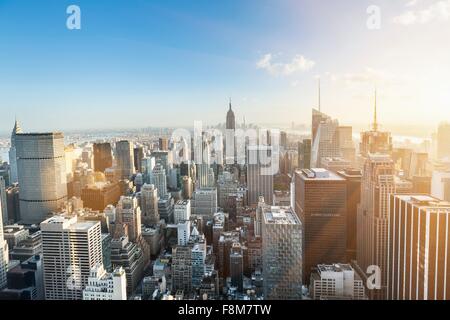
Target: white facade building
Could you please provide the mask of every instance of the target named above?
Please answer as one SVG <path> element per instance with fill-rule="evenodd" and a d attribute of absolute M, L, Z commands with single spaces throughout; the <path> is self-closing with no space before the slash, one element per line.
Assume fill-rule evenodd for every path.
<path fill-rule="evenodd" d="M 178 200 L 174 207 L 174 223 L 177 224 L 180 222 L 182 222 L 190 219 L 191 211 L 191 204 L 190 200 Z"/>
<path fill-rule="evenodd" d="M 102 253 L 101 230 L 100 222 L 88 221 L 78 221 L 76 216 L 71 217 L 59 216 L 55 216 L 46 220 L 41 223 L 43 254 L 43 268 L 44 278 L 45 300 L 81 300 L 83 290 L 87 284 L 90 270 L 97 264 L 102 265 L 103 261 Z"/>
<path fill-rule="evenodd" d="M 190 225 L 191 225 L 190 221 L 184 221 L 177 224 L 177 232 L 178 244 L 179 246 L 183 246 L 187 245 L 190 237 Z"/>
<path fill-rule="evenodd" d="M 154 167 L 152 174 L 152 179 L 151 183 L 156 187 L 158 196 L 161 198 L 167 195 L 167 182 L 166 171 L 162 165 L 158 164 Z"/>
<path fill-rule="evenodd" d="M 328 265 L 322 264 L 317 266 L 317 269 L 311 274 L 310 287 L 310 295 L 313 300 L 322 300 L 326 299 L 337 300 L 345 299 L 354 300 L 361 300 L 366 299 L 363 281 L 349 264 L 345 264 L 337 263 L 339 264 Z"/>
<path fill-rule="evenodd" d="M 97 265 L 90 271 L 90 275 L 86 287 L 83 291 L 83 300 L 127 300 L 126 285 L 126 277 L 125 270 L 121 267 L 117 267 L 111 274 L 105 271 L 102 265 Z"/>

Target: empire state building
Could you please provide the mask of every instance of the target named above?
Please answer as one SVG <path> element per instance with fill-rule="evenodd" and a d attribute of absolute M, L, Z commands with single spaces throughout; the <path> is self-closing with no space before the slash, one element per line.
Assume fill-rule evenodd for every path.
<path fill-rule="evenodd" d="M 226 129 L 236 130 L 235 129 L 235 117 L 234 113 L 232 109 L 231 100 L 229 104 L 229 109 L 227 113 L 226 120 Z"/>

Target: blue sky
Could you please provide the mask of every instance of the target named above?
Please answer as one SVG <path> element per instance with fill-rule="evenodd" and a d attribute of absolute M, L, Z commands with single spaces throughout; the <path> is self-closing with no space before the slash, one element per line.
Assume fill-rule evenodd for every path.
<path fill-rule="evenodd" d="M 385 122 L 396 118 L 413 105 L 416 112 L 406 117 L 405 121 L 420 122 L 427 116 L 426 121 L 447 116 L 447 96 L 441 97 L 434 113 L 421 114 L 423 97 L 413 96 L 420 84 L 416 78 L 428 72 L 430 77 L 445 71 L 449 46 L 444 43 L 450 29 L 447 19 L 438 19 L 424 23 L 392 23 L 393 19 L 412 10 L 418 14 L 433 5 L 432 0 L 420 0 L 416 3 L 400 0 L 367 1 L 363 0 L 224 0 L 220 1 L 194 0 L 52 0 L 0 0 L 0 132 L 9 131 L 16 114 L 25 130 L 56 130 L 183 125 L 192 125 L 194 120 L 202 120 L 207 123 L 223 122 L 227 107 L 228 97 L 232 97 L 239 122 L 244 115 L 248 122 L 266 123 L 281 122 L 309 123 L 311 107 L 316 106 L 316 77 L 321 76 L 323 109 L 345 123 L 357 123 L 369 121 L 372 91 L 375 85 L 380 87 L 380 101 L 386 105 Z M 382 29 L 375 31 L 367 30 L 367 9 L 372 3 L 382 7 Z M 67 30 L 66 25 L 66 7 L 73 3 L 81 8 L 81 30 Z M 260 64 L 266 56 L 266 64 Z"/>

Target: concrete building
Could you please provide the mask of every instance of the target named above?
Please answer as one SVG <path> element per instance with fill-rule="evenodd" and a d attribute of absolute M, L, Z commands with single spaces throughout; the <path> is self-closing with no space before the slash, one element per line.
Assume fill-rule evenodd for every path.
<path fill-rule="evenodd" d="M 26 239 L 20 242 L 12 248 L 10 250 L 10 256 L 12 260 L 17 260 L 23 262 L 34 256 L 42 254 L 42 233 L 40 230 L 32 233 L 28 235 Z"/>
<path fill-rule="evenodd" d="M 128 236 L 130 241 L 134 242 L 138 239 L 141 234 L 141 210 L 137 202 L 137 198 L 131 197 L 122 196 L 117 206 L 116 210 L 116 214 L 117 220 L 119 224 L 124 224 L 128 226 Z"/>
<path fill-rule="evenodd" d="M 42 263 L 42 255 L 36 255 L 14 266 L 11 266 L 7 274 L 7 288 L 0 292 L 0 300 L 44 300 L 43 272 Z"/>
<path fill-rule="evenodd" d="M 186 246 L 188 243 L 190 236 L 190 232 L 191 232 L 190 228 L 191 224 L 189 220 L 183 220 L 185 221 L 180 221 L 177 225 L 177 242 L 179 246 Z"/>
<path fill-rule="evenodd" d="M 391 194 L 389 202 L 389 224 L 388 231 L 389 245 L 387 251 L 388 256 L 387 267 L 387 298 L 394 300 L 449 300 L 450 292 L 447 277 L 449 273 L 448 268 L 450 256 L 448 254 L 448 244 L 450 240 L 449 220 L 450 212 L 450 203 L 427 195 L 405 195 Z"/>
<path fill-rule="evenodd" d="M 231 286 L 237 288 L 237 292 L 243 292 L 243 286 L 244 264 L 243 251 L 240 243 L 233 243 L 231 250 L 229 259 L 230 263 L 230 271 L 231 283 L 230 281 Z"/>
<path fill-rule="evenodd" d="M 17 154 L 18 179 L 20 187 L 20 211 L 21 221 L 25 223 L 39 223 L 46 219 L 49 214 L 56 211 L 63 206 L 67 198 L 67 185 L 65 165 L 64 138 L 62 133 L 21 133 L 16 135 L 15 141 Z"/>
<path fill-rule="evenodd" d="M 321 162 L 323 158 L 330 157 L 340 157 L 339 140 L 339 135 L 338 130 L 339 124 L 337 120 L 334 120 L 329 116 L 313 108 L 312 113 L 312 134 L 311 157 L 311 167 L 322 167 L 323 165 Z"/>
<path fill-rule="evenodd" d="M 16 119 L 11 135 L 11 143 L 9 153 L 9 159 L 10 171 L 9 169 L 10 177 L 10 185 L 14 184 L 18 182 L 18 175 L 17 162 L 16 141 L 16 135 L 22 133 L 22 130 L 17 120 Z"/>
<path fill-rule="evenodd" d="M 327 263 L 327 264 L 346 260 L 347 238 L 346 232 L 347 218 L 347 188 L 345 179 L 330 171 L 323 169 L 306 169 L 295 172 L 295 190 L 296 194 L 295 201 L 296 202 L 295 211 L 302 222 L 304 235 L 303 278 L 303 283 L 307 284 L 310 278 L 310 274 L 313 268 L 320 264 Z"/>
<path fill-rule="evenodd" d="M 174 218 L 173 216 L 174 206 L 174 200 L 170 193 L 168 194 L 163 197 L 161 197 L 158 201 L 158 210 L 160 215 L 160 219 L 165 219 L 163 220 L 167 223 L 172 223 Z"/>
<path fill-rule="evenodd" d="M 0 290 L 7 286 L 7 277 L 8 255 L 8 246 L 5 240 L 4 241 L 3 226 L 3 220 L 1 216 L 0 214 Z M 0 210 L 4 204 L 3 204 L 1 198 L 0 201 Z"/>
<path fill-rule="evenodd" d="M 178 290 L 183 290 L 187 293 L 191 291 L 192 287 L 192 255 L 190 246 L 176 246 L 172 252 L 172 292 L 176 292 Z"/>
<path fill-rule="evenodd" d="M 192 212 L 193 215 L 206 216 L 212 217 L 216 213 L 218 209 L 217 196 L 217 188 L 209 188 L 207 189 L 198 189 L 194 192 L 193 197 L 191 204 Z"/>
<path fill-rule="evenodd" d="M 118 175 L 120 179 L 130 179 L 135 172 L 134 163 L 133 144 L 129 141 L 123 140 L 116 143 L 116 158 Z"/>
<path fill-rule="evenodd" d="M 120 198 L 121 194 L 120 187 L 118 183 L 102 182 L 95 182 L 97 183 L 86 185 L 81 191 L 81 199 L 85 208 L 89 208 L 93 210 L 103 211 L 108 205 L 116 205 Z"/>
<path fill-rule="evenodd" d="M 439 199 L 447 201 L 450 201 L 450 171 L 433 171 L 432 173 L 431 184 L 431 196 L 432 196 Z"/>
<path fill-rule="evenodd" d="M 174 210 L 174 223 L 177 224 L 184 221 L 190 220 L 191 210 L 191 204 L 190 200 L 180 200 L 175 203 Z"/>
<path fill-rule="evenodd" d="M 311 167 L 311 139 L 303 139 L 303 141 L 299 142 L 298 149 L 298 162 L 299 160 L 298 167 L 301 169 L 310 169 Z"/>
<path fill-rule="evenodd" d="M 313 273 L 311 273 L 310 286 L 310 297 L 314 300 L 364 300 L 368 298 L 365 295 L 365 288 L 362 280 L 349 264 L 340 264 L 325 265 L 323 264 L 317 266 Z"/>
<path fill-rule="evenodd" d="M 349 263 L 353 260 L 356 260 L 357 240 L 357 212 L 361 197 L 361 182 L 362 174 L 361 170 L 351 169 L 345 169 L 345 170 L 337 172 L 339 176 L 345 179 L 346 183 L 347 208 L 346 231 L 347 235 L 346 244 L 346 258 L 345 262 Z"/>
<path fill-rule="evenodd" d="M 41 223 L 42 240 L 43 248 L 43 263 L 45 298 L 47 300 L 77 300 L 82 299 L 82 292 L 86 285 L 90 271 L 95 265 L 103 263 L 102 258 L 101 229 L 99 222 L 79 222 L 76 216 L 71 217 L 55 216 Z"/>
<path fill-rule="evenodd" d="M 385 299 L 386 291 L 388 237 L 389 195 L 396 192 L 395 174 L 394 164 L 390 155 L 378 154 L 369 154 L 365 161 L 361 183 L 361 201 L 358 207 L 357 226 L 357 263 L 361 277 L 365 280 L 367 268 L 372 265 L 378 265 L 381 269 L 381 288 L 368 292 L 369 297 L 373 299 Z"/>
<path fill-rule="evenodd" d="M 157 190 L 158 196 L 162 198 L 163 197 L 167 195 L 167 180 L 166 171 L 162 165 L 158 164 L 154 167 L 152 174 L 152 179 L 151 183 L 154 185 Z"/>
<path fill-rule="evenodd" d="M 347 169 L 348 169 L 352 166 L 351 162 L 341 157 L 336 157 L 332 158 L 330 157 L 326 157 L 321 159 L 321 162 L 324 169 L 335 172 L 341 171 Z"/>
<path fill-rule="evenodd" d="M 144 184 L 141 190 L 140 195 L 140 203 L 142 219 L 142 222 L 147 225 L 151 225 L 159 223 L 160 217 L 158 207 L 158 197 L 157 190 L 154 185 L 150 184 Z"/>
<path fill-rule="evenodd" d="M 83 292 L 83 300 L 127 300 L 126 285 L 126 275 L 125 271 L 122 267 L 118 267 L 111 273 L 106 272 L 102 265 L 97 265 L 91 269 L 87 284 Z"/>
<path fill-rule="evenodd" d="M 120 266 L 125 270 L 126 276 L 126 281 L 127 295 L 130 296 L 134 292 L 142 278 L 144 267 L 144 256 L 142 250 L 138 245 L 134 243 L 129 241 L 128 237 L 124 236 L 116 239 L 112 239 L 111 244 L 111 264 L 116 267 Z"/>
<path fill-rule="evenodd" d="M 263 196 L 267 204 L 273 204 L 273 175 L 270 169 L 264 165 L 264 162 L 261 157 L 261 153 L 266 152 L 268 155 L 271 151 L 270 147 L 264 146 L 248 146 L 248 155 L 249 163 L 247 166 L 247 175 L 248 197 L 249 205 L 256 205 L 260 196 Z"/>
<path fill-rule="evenodd" d="M 300 220 L 290 207 L 268 207 L 263 210 L 262 233 L 262 244 L 264 291 L 264 298 L 268 300 L 297 300 L 301 299 L 302 293 L 302 258 L 303 254 L 302 243 L 302 224 Z"/>
<path fill-rule="evenodd" d="M 93 147 L 94 169 L 95 171 L 100 172 L 104 172 L 107 168 L 111 168 L 113 165 L 112 151 L 111 144 L 107 142 L 102 143 L 98 142 L 100 143 L 94 143 Z"/>

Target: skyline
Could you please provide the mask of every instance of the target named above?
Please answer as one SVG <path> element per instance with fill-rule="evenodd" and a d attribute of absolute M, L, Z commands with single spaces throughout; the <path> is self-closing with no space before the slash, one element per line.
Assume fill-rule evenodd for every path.
<path fill-rule="evenodd" d="M 232 98 L 238 122 L 244 117 L 253 123 L 308 123 L 311 108 L 317 107 L 317 77 L 321 79 L 321 103 L 323 111 L 349 125 L 369 123 L 372 110 L 373 88 L 378 87 L 379 122 L 387 127 L 394 123 L 436 126 L 441 120 L 450 119 L 448 108 L 450 85 L 445 79 L 450 66 L 446 58 L 450 44 L 442 40 L 450 35 L 450 1 L 385 1 L 361 1 L 357 4 L 351 1 L 316 3 L 310 0 L 298 1 L 238 1 L 232 0 L 213 4 L 203 0 L 188 4 L 181 1 L 128 2 L 111 0 L 107 6 L 82 0 L 75 3 L 81 8 L 81 30 L 67 30 L 66 25 L 66 7 L 74 2 L 27 1 L 27 10 L 13 1 L 0 1 L 0 29 L 9 31 L 0 33 L 0 54 L 2 73 L 0 77 L 0 132 L 8 132 L 15 115 L 31 132 L 50 128 L 68 130 L 178 126 L 191 125 L 196 119 L 211 124 L 221 122 L 228 97 Z M 381 13 L 381 29 L 372 31 L 367 28 L 367 8 L 371 5 L 379 6 Z M 74 120 L 61 124 L 62 117 Z"/>

